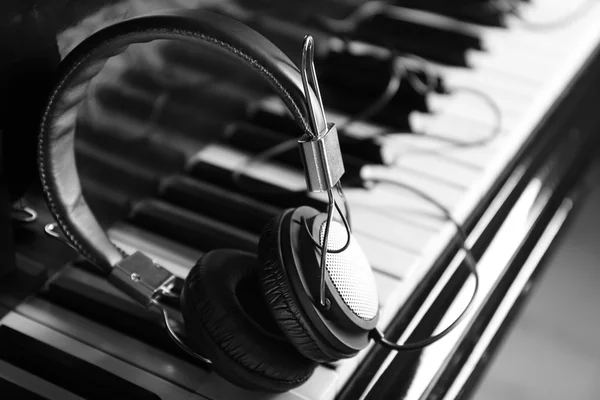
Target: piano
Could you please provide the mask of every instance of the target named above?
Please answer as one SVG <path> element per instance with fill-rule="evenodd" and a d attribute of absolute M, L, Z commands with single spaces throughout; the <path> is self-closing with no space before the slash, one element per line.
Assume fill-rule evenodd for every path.
<path fill-rule="evenodd" d="M 354 358 L 320 366 L 307 383 L 290 392 L 274 395 L 237 389 L 170 343 L 158 314 L 145 312 L 112 287 L 69 248 L 43 230 L 52 221 L 36 182 L 17 204 L 25 204 L 38 213 L 35 222 L 12 221 L 16 270 L 0 279 L 0 393 L 3 398 L 42 399 L 311 399 L 446 399 L 469 398 L 543 270 L 545 261 L 581 198 L 597 176 L 600 91 L 600 5 L 560 0 L 461 1 L 450 7 L 438 1 L 398 0 L 385 4 L 387 14 L 368 14 L 374 2 L 301 2 L 166 0 L 126 0 L 119 2 L 83 2 L 80 8 L 66 3 L 22 10 L 12 24 L 37 13 L 55 20 L 57 51 L 61 58 L 87 36 L 113 21 L 163 8 L 204 7 L 235 16 L 268 36 L 293 57 L 299 55 L 298 37 L 311 32 L 317 42 L 318 70 L 330 119 L 341 125 L 370 105 L 397 78 L 399 87 L 376 113 L 345 126 L 341 141 L 347 171 L 343 183 L 352 212 L 353 230 L 375 270 L 381 305 L 381 326 L 388 337 L 401 344 L 426 337 L 445 328 L 462 311 L 473 290 L 456 228 L 440 210 L 415 192 L 422 192 L 441 203 L 463 227 L 482 281 L 468 316 L 445 338 L 418 352 L 391 353 L 373 344 Z M 199 257 L 211 248 L 234 247 L 254 251 L 264 222 L 285 207 L 307 204 L 323 208 L 324 198 L 305 194 L 296 153 L 286 153 L 246 169 L 243 180 L 267 191 L 245 191 L 231 180 L 233 171 L 256 154 L 295 135 L 280 104 L 248 74 L 209 49 L 198 50 L 178 43 L 159 42 L 132 47 L 120 57 L 110 61 L 93 84 L 92 96 L 80 113 L 77 158 L 87 199 L 116 244 L 126 251 L 141 250 L 182 279 Z M 550 23 L 575 15 L 569 23 Z M 182 318 L 172 310 L 176 327 Z"/>

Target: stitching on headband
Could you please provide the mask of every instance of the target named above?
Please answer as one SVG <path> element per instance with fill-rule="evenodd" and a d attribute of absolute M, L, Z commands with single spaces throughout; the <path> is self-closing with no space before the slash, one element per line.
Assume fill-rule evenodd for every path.
<path fill-rule="evenodd" d="M 65 90 L 65 85 L 69 80 L 95 53 L 99 49 L 132 35 L 140 35 L 146 33 L 165 33 L 169 36 L 184 36 L 196 38 L 206 42 L 214 44 L 229 51 L 247 62 L 258 71 L 277 88 L 279 95 L 287 99 L 286 105 L 292 104 L 291 111 L 302 124 L 305 131 L 310 132 L 310 127 L 297 105 L 290 95 L 274 76 L 256 60 L 237 48 L 212 37 L 189 30 L 181 30 L 175 29 L 171 30 L 151 28 L 144 30 L 136 31 L 114 36 L 102 43 L 82 58 L 71 68 L 66 73 L 55 88 L 50 97 L 42 118 L 38 140 L 38 166 L 45 195 L 51 211 L 61 229 L 78 251 L 92 263 L 98 265 L 105 265 L 97 257 L 87 250 L 85 246 L 77 240 L 77 235 L 71 232 L 69 225 L 58 210 L 56 201 L 50 188 L 45 159 L 45 147 L 49 129 L 48 124 L 52 119 L 50 114 L 60 99 L 59 95 L 63 94 Z M 79 84 L 66 86 L 67 88 L 85 84 L 84 94 L 87 90 L 87 85 L 97 75 L 95 74 Z M 100 63 L 116 55 L 111 51 L 107 56 L 90 61 L 90 65 L 94 62 Z M 82 98 L 70 107 L 67 111 L 79 106 Z M 75 130 L 75 122 L 71 129 Z M 69 135 L 76 135 L 72 131 Z"/>

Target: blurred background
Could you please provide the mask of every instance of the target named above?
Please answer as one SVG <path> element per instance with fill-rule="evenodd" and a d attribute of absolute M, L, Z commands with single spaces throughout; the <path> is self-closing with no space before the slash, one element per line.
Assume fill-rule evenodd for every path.
<path fill-rule="evenodd" d="M 600 348 L 598 341 L 600 334 L 600 318 L 598 310 L 600 303 L 600 266 L 600 188 L 596 186 L 582 203 L 581 207 L 548 261 L 547 269 L 540 278 L 520 316 L 505 338 L 473 398 L 489 400 L 521 399 L 526 400 L 594 400 L 600 397 Z"/>

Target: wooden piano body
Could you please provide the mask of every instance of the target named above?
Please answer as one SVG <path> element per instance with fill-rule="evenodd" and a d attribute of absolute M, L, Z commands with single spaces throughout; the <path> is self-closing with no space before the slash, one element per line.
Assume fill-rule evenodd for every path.
<path fill-rule="evenodd" d="M 462 222 L 477 261 L 482 283 L 470 314 L 448 337 L 421 351 L 392 354 L 374 345 L 353 359 L 320 367 L 308 383 L 291 392 L 276 396 L 242 391 L 195 363 L 170 346 L 156 316 L 143 313 L 78 261 L 72 251 L 44 233 L 44 225 L 52 221 L 39 190 L 32 187 L 25 199 L 40 214 L 36 223 L 14 226 L 18 271 L 0 282 L 0 389 L 32 398 L 293 399 L 451 399 L 468 397 L 543 268 L 543 262 L 595 172 L 600 102 L 600 6 L 596 6 L 571 25 L 540 32 L 515 19 L 509 19 L 507 28 L 479 27 L 486 51 L 469 51 L 470 69 L 440 65 L 439 72 L 449 86 L 473 87 L 488 94 L 497 104 L 503 117 L 500 135 L 480 146 L 458 146 L 416 136 L 431 134 L 474 141 L 493 129 L 488 109 L 467 92 L 447 95 L 431 93 L 428 99 L 432 112 L 412 112 L 410 122 L 421 133 L 388 137 L 381 146 L 395 164 L 367 166 L 360 172 L 365 176 L 378 173 L 416 187 L 441 201 Z M 140 49 L 106 66 L 99 88 L 81 124 L 87 138 L 78 147 L 91 205 L 106 211 L 112 240 L 126 250 L 142 249 L 182 278 L 205 249 L 177 240 L 177 228 L 155 216 L 168 211 L 169 218 L 205 220 L 182 205 L 173 208 L 176 190 L 210 165 L 226 170 L 247 156 L 243 149 L 192 140 L 173 122 L 165 127 L 153 119 L 156 99 L 165 96 L 193 96 L 194 86 L 183 80 L 166 87 L 134 86 L 136 75 L 142 82 L 149 70 L 165 76 L 180 73 L 193 81 L 193 68 L 171 69 L 160 56 L 168 44 Z M 420 339 L 448 325 L 467 302 L 473 287 L 463 263 L 456 230 L 434 207 L 409 192 L 384 183 L 371 188 L 349 187 L 347 191 L 358 236 L 377 272 L 381 300 L 382 324 L 388 337 L 400 341 Z M 130 1 L 96 8 L 71 27 L 62 28 L 57 37 L 62 57 L 78 42 L 124 12 L 134 15 L 169 6 L 193 7 L 197 1 L 156 0 L 152 2 Z M 166 158 L 181 169 L 128 161 L 124 165 L 98 142 L 121 136 L 132 140 L 148 134 L 147 130 L 171 139 L 155 139 L 170 149 L 188 147 Z M 272 164 L 251 173 L 254 178 L 292 189 L 299 183 L 299 171 L 286 165 Z M 137 199 L 124 217 L 121 213 L 131 200 L 101 176 L 128 167 L 140 180 L 132 191 Z M 523 6 L 529 18 L 551 19 L 571 10 L 557 0 L 537 0 Z M 361 122 L 352 131 L 358 136 L 380 128 Z M 86 168 L 104 157 L 111 160 L 105 169 Z M 171 177 L 157 195 L 156 176 Z M 147 69 L 132 68 L 132 62 L 147 64 Z M 170 118 L 193 113 L 174 110 Z M 148 330 L 136 333 L 135 324 Z M 122 111 L 128 103 L 133 110 Z"/>

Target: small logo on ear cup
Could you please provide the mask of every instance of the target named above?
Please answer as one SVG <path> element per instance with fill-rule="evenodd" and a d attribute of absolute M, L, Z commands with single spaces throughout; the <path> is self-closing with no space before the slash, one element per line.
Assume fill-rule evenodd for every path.
<path fill-rule="evenodd" d="M 379 303 L 377 289 L 372 269 L 362 249 L 355 238 L 351 234 L 350 242 L 345 250 L 339 253 L 328 252 L 326 262 L 327 272 L 340 297 L 352 312 L 359 318 L 365 321 L 371 320 L 377 316 Z M 343 225 L 338 222 L 332 221 L 330 228 L 327 248 L 331 251 L 339 250 L 346 245 L 349 234 Z M 322 222 L 319 232 L 320 244 L 323 245 L 325 232 L 326 222 Z"/>

